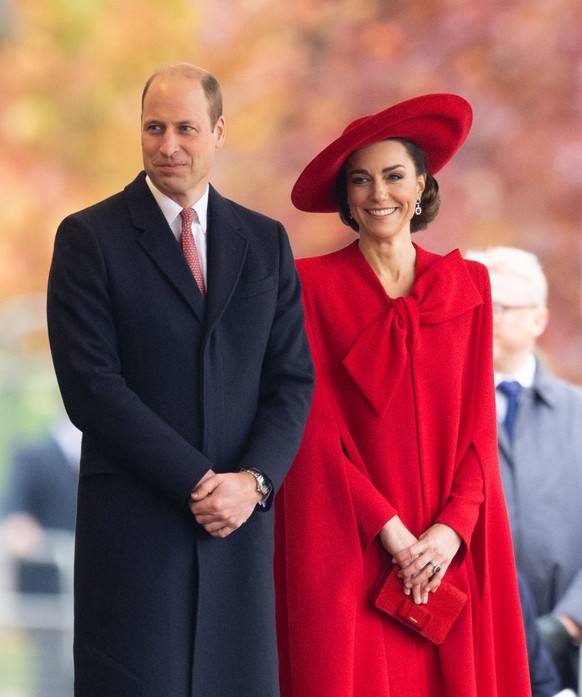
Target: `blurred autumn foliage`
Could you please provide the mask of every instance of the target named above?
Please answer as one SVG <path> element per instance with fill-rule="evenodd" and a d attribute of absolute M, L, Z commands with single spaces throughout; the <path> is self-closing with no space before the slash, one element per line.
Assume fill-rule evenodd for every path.
<path fill-rule="evenodd" d="M 418 242 L 438 252 L 500 244 L 520 246 L 539 254 L 550 280 L 552 321 L 542 343 L 549 359 L 563 376 L 582 382 L 581 268 L 582 264 L 582 2 L 576 0 L 290 0 L 279 2 L 264 0 L 0 0 L 0 257 L 0 387 L 16 364 L 7 355 L 16 353 L 18 366 L 30 352 L 46 367 L 44 328 L 34 340 L 13 328 L 27 307 L 19 299 L 43 298 L 55 229 L 65 215 L 121 189 L 142 168 L 139 141 L 139 102 L 143 82 L 158 65 L 187 59 L 213 71 L 224 86 L 227 140 L 212 182 L 226 195 L 284 221 L 297 257 L 329 251 L 353 239 L 335 215 L 306 215 L 292 208 L 288 194 L 301 168 L 351 120 L 417 94 L 450 90 L 466 97 L 475 109 L 475 125 L 463 150 L 439 176 L 443 199 L 441 213 L 429 230 L 418 234 Z"/>

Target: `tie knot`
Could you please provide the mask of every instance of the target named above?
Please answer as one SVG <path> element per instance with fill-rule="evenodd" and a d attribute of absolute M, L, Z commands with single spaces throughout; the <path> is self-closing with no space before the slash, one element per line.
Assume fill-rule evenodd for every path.
<path fill-rule="evenodd" d="M 190 208 L 184 208 L 181 212 L 181 216 L 183 221 L 183 225 L 191 228 L 192 222 L 197 219 L 197 215 L 195 209 L 188 207 Z"/>
<path fill-rule="evenodd" d="M 511 381 L 503 381 L 498 385 L 498 389 L 509 398 L 518 396 L 522 386 L 518 381 L 513 380 Z"/>

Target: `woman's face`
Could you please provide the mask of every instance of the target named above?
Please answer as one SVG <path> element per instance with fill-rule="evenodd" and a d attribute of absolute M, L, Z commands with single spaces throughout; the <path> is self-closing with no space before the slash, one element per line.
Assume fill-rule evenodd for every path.
<path fill-rule="evenodd" d="M 378 142 L 355 151 L 349 158 L 346 165 L 347 189 L 347 199 L 351 215 L 358 225 L 360 235 L 381 239 L 391 238 L 402 232 L 410 233 L 410 221 L 414 213 L 417 198 L 422 194 L 425 182 L 425 175 L 418 175 L 413 161 L 402 142 L 387 140 Z"/>

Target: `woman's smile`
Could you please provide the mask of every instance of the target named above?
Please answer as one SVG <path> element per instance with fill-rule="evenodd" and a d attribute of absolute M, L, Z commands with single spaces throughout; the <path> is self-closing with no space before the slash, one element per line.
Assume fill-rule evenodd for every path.
<path fill-rule="evenodd" d="M 389 216 L 393 214 L 397 209 L 396 207 L 389 207 L 391 208 L 371 209 L 366 209 L 366 212 L 370 215 L 374 217 L 380 218 Z"/>

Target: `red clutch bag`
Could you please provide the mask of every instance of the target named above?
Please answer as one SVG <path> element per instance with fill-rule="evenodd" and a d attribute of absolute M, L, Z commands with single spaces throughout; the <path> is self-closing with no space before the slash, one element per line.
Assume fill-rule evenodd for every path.
<path fill-rule="evenodd" d="M 429 594 L 429 600 L 427 604 L 416 605 L 403 591 L 402 579 L 397 576 L 399 570 L 398 566 L 389 565 L 383 572 L 374 586 L 371 593 L 370 598 L 375 607 L 434 643 L 439 644 L 443 642 L 466 602 L 467 598 L 465 593 L 446 581 L 442 581 L 437 591 Z"/>

